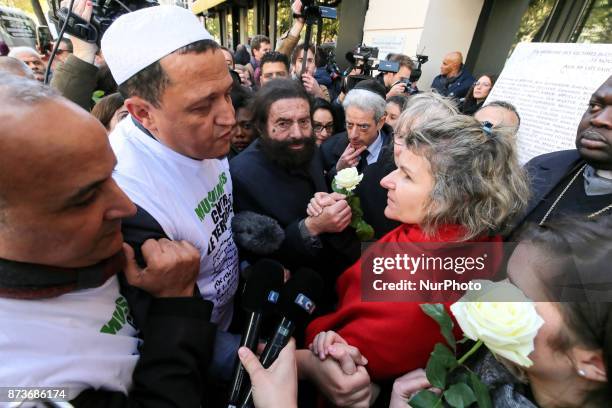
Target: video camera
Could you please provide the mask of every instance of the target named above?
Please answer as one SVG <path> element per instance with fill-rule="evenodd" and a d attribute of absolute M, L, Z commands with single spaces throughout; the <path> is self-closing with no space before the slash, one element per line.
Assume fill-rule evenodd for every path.
<path fill-rule="evenodd" d="M 405 91 L 408 95 L 412 95 L 418 92 L 414 87 L 413 89 L 413 83 L 417 82 L 420 78 L 422 74 L 422 70 L 421 68 L 424 63 L 428 62 L 428 56 L 424 55 L 417 54 L 416 56 L 417 62 L 417 66 L 412 70 L 409 78 L 404 78 L 398 82 L 406 84 Z"/>
<path fill-rule="evenodd" d="M 347 61 L 351 64 L 343 74 L 346 79 L 344 88 L 345 92 L 349 91 L 358 83 L 364 80 L 372 78 L 372 71 L 376 70 L 381 73 L 398 73 L 400 68 L 399 62 L 384 60 L 380 60 L 376 66 L 374 64 L 378 58 L 379 49 L 375 47 L 368 47 L 364 45 L 358 45 L 353 51 L 346 54 Z M 417 65 L 412 71 L 410 77 L 399 81 L 400 82 L 406 84 L 405 92 L 410 95 L 418 92 L 411 86 L 419 80 L 422 74 L 421 66 L 429 60 L 427 55 L 416 54 Z M 362 71 L 360 75 L 348 75 L 356 68 Z"/>
<path fill-rule="evenodd" d="M 92 0 L 93 4 L 93 14 L 89 22 L 77 15 L 69 11 L 68 7 L 61 7 L 60 0 L 49 0 L 50 9 L 49 14 L 50 19 L 55 25 L 59 33 L 66 23 L 65 32 L 88 42 L 100 44 L 101 37 L 108 28 L 120 15 L 134 11 L 139 9 L 158 5 L 157 0 Z"/>

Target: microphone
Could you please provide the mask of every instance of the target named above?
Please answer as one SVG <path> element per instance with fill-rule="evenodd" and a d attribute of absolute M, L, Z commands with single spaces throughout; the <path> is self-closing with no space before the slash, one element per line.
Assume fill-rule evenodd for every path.
<path fill-rule="evenodd" d="M 323 280 L 315 271 L 305 268 L 301 268 L 295 274 L 285 285 L 281 291 L 277 308 L 282 316 L 282 319 L 275 331 L 273 337 L 267 344 L 260 358 L 260 362 L 264 368 L 269 368 L 289 341 L 296 327 L 305 325 L 313 312 L 324 288 Z M 252 407 L 252 388 L 244 397 L 240 406 L 242 408 L 248 408 Z"/>
<path fill-rule="evenodd" d="M 243 211 L 238 213 L 233 217 L 231 226 L 234 239 L 237 245 L 241 248 L 258 255 L 268 255 L 278 250 L 285 238 L 284 231 L 276 220 L 268 216 L 249 211 Z"/>
<path fill-rule="evenodd" d="M 282 265 L 275 261 L 267 259 L 261 259 L 252 266 L 252 271 L 249 278 L 246 282 L 242 299 L 243 307 L 248 313 L 248 318 L 244 327 L 240 347 L 245 346 L 255 352 L 258 343 L 259 333 L 262 319 L 262 315 L 271 312 L 279 297 L 279 293 L 284 283 L 284 269 Z M 231 385 L 231 390 L 228 404 L 228 408 L 236 407 L 240 397 L 245 379 L 248 381 L 248 377 L 244 368 L 237 358 L 234 370 L 234 374 Z"/>

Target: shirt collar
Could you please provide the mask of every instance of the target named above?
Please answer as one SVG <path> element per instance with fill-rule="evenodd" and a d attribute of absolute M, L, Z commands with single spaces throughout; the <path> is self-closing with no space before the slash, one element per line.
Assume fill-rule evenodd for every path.
<path fill-rule="evenodd" d="M 589 196 L 595 196 L 599 195 L 612 194 L 612 180 L 597 175 L 596 169 L 589 165 L 588 164 L 585 168 L 583 175 L 584 177 L 584 181 L 585 193 Z"/>
<path fill-rule="evenodd" d="M 368 163 L 368 165 L 376 162 L 378 158 L 380 152 L 382 148 L 383 143 L 383 139 L 381 133 L 381 131 L 378 131 L 378 135 L 374 142 L 370 144 L 367 149 L 366 149 L 369 153 L 366 159 Z"/>

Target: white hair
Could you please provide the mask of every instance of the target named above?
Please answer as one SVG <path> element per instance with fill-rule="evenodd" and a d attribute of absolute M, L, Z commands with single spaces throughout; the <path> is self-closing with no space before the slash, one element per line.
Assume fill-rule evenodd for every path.
<path fill-rule="evenodd" d="M 27 53 L 37 57 L 40 58 L 40 54 L 34 49 L 30 47 L 24 46 L 20 46 L 16 47 L 12 47 L 9 52 L 8 56 L 17 58 L 17 55 L 24 53 Z"/>
<path fill-rule="evenodd" d="M 352 89 L 346 96 L 343 102 L 343 107 L 345 111 L 351 106 L 363 111 L 374 111 L 374 119 L 377 123 L 385 114 L 386 102 L 381 96 L 373 92 L 363 89 Z"/>

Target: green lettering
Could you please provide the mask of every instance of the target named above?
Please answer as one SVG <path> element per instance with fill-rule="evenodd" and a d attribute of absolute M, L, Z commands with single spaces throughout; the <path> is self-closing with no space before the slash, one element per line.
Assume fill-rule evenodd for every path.
<path fill-rule="evenodd" d="M 100 330 L 102 333 L 115 334 L 122 328 L 122 324 L 118 322 L 115 318 L 112 318 L 107 324 L 103 326 L 101 330 Z"/>

